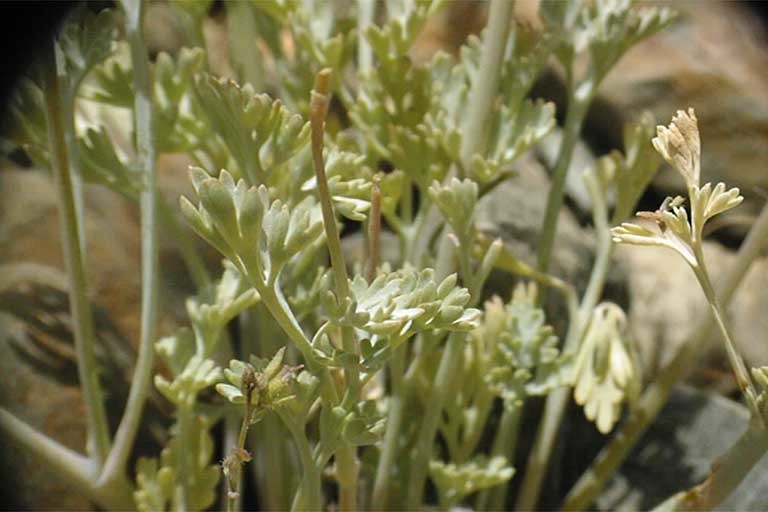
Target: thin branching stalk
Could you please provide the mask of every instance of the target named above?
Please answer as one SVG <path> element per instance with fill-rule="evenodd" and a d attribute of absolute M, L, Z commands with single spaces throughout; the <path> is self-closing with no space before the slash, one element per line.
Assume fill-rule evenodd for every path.
<path fill-rule="evenodd" d="M 426 480 L 430 459 L 432 455 L 433 445 L 443 407 L 446 400 L 451 383 L 455 377 L 459 367 L 464 339 L 464 333 L 452 332 L 449 336 L 441 358 L 427 407 L 424 411 L 423 419 L 411 461 L 411 471 L 409 478 L 405 508 L 407 510 L 418 510 L 422 503 L 424 484 Z"/>
<path fill-rule="evenodd" d="M 381 227 L 381 201 L 380 178 L 377 174 L 373 180 L 371 191 L 371 204 L 368 223 L 368 247 L 366 277 L 369 283 L 375 278 L 380 259 Z"/>
<path fill-rule="evenodd" d="M 757 395 L 754 385 L 741 356 L 737 350 L 723 310 L 718 300 L 707 271 L 701 246 L 697 244 L 694 248 L 694 252 L 698 265 L 694 272 L 701 286 L 710 307 L 712 314 L 725 342 L 726 353 L 732 368 L 738 386 L 745 398 L 746 402 L 753 414 L 760 416 L 759 412 L 754 408 Z"/>
<path fill-rule="evenodd" d="M 575 353 L 587 327 L 588 320 L 602 294 L 613 250 L 608 221 L 608 213 L 604 195 L 595 173 L 591 171 L 584 174 L 585 182 L 593 204 L 593 220 L 597 241 L 597 253 L 588 284 L 577 313 L 571 320 L 563 349 L 563 353 Z M 547 471 L 572 388 L 567 386 L 552 391 L 547 397 L 542 417 L 532 450 L 527 461 L 525 475 L 516 507 L 525 510 L 534 508 L 540 492 L 542 482 Z"/>
<path fill-rule="evenodd" d="M 583 510 L 591 504 L 628 455 L 647 428 L 653 422 L 668 400 L 674 387 L 690 370 L 700 354 L 703 345 L 709 340 L 715 321 L 712 315 L 707 312 L 701 320 L 698 326 L 675 355 L 672 361 L 660 372 L 642 395 L 626 420 L 611 440 L 601 451 L 593 463 L 578 480 L 566 497 L 562 509 L 574 511 Z M 765 206 L 739 249 L 736 259 L 716 288 L 718 303 L 726 308 L 750 266 L 759 253 L 768 235 L 768 206 Z"/>
<path fill-rule="evenodd" d="M 373 67 L 373 53 L 370 45 L 365 35 L 367 29 L 373 23 L 377 4 L 376 0 L 358 0 L 357 4 L 358 12 L 358 19 L 357 28 L 358 32 L 361 36 L 358 39 L 358 71 L 361 75 L 367 72 Z"/>
<path fill-rule="evenodd" d="M 487 133 L 488 120 L 498 90 L 504 53 L 508 43 L 514 4 L 507 0 L 491 0 L 489 10 L 487 31 L 483 43 L 483 49 L 481 55 L 479 77 L 473 83 L 467 113 L 463 123 L 460 155 L 461 163 L 467 169 L 475 153 L 483 152 Z"/>
<path fill-rule="evenodd" d="M 32 454 L 39 462 L 61 478 L 68 484 L 106 510 L 127 510 L 133 508 L 133 501 L 130 487 L 123 482 L 119 482 L 109 487 L 96 488 L 93 484 L 100 468 L 93 460 L 73 451 L 34 429 L 4 409 L 0 408 L 0 430 L 19 447 Z"/>
<path fill-rule="evenodd" d="M 255 483 L 262 508 L 268 510 L 284 510 L 290 506 L 290 496 L 292 492 L 289 475 L 299 468 L 293 467 L 291 458 L 287 456 L 288 442 L 284 430 L 278 417 L 270 414 L 254 426 L 254 433 L 251 437 L 250 445 L 254 454 L 253 474 L 255 478 Z M 275 327 L 263 305 L 257 305 L 242 314 L 240 319 L 241 332 L 246 333 L 241 339 L 241 359 L 247 361 L 251 354 L 257 354 L 263 357 L 276 353 L 281 346 L 280 333 L 275 332 Z"/>
<path fill-rule="evenodd" d="M 513 464 L 514 462 L 517 440 L 522 412 L 522 404 L 509 407 L 505 406 L 502 414 L 497 433 L 492 446 L 491 456 L 504 456 Z M 490 489 L 487 489 L 480 493 L 477 499 L 476 506 L 476 510 L 503 510 L 508 490 L 508 484 L 503 484 Z"/>
<path fill-rule="evenodd" d="M 390 397 L 388 403 L 387 426 L 374 482 L 371 505 L 371 510 L 387 510 L 390 490 L 390 481 L 399 446 L 399 440 L 405 405 L 405 397 L 403 379 L 405 368 L 406 345 L 396 348 L 389 363 L 390 375 Z"/>
<path fill-rule="evenodd" d="M 191 406 L 183 404 L 177 407 L 177 426 L 178 430 L 177 435 L 180 448 L 178 452 L 177 473 L 175 481 L 174 496 L 174 500 L 179 510 L 189 510 L 190 478 L 190 454 L 188 449 L 184 448 L 190 444 L 190 434 L 191 422 L 194 421 L 194 414 Z"/>
<path fill-rule="evenodd" d="M 579 87 L 573 90 L 569 98 L 562 139 L 547 200 L 547 205 L 541 231 L 541 235 L 538 251 L 538 269 L 546 273 L 549 269 L 553 245 L 555 240 L 559 215 L 564 200 L 566 176 L 570 166 L 574 149 L 579 137 L 586 113 L 595 91 L 591 82 L 586 82 Z"/>
<path fill-rule="evenodd" d="M 110 439 L 101 385 L 99 379 L 94 350 L 95 340 L 92 311 L 87 295 L 87 284 L 81 231 L 86 227 L 79 222 L 74 193 L 73 177 L 69 164 L 68 149 L 65 140 L 65 126 L 62 117 L 62 99 L 59 79 L 56 72 L 53 52 L 51 52 L 45 66 L 45 100 L 48 128 L 48 134 L 59 203 L 64 260 L 69 280 L 69 297 L 74 327 L 75 349 L 77 357 L 79 378 L 85 404 L 88 428 L 88 453 L 98 465 L 102 465 L 110 448 Z"/>
<path fill-rule="evenodd" d="M 474 84 L 470 93 L 470 102 L 464 126 L 460 156 L 463 166 L 467 167 L 473 155 L 484 149 L 486 132 L 485 126 L 497 93 L 503 58 L 508 41 L 513 9 L 513 3 L 506 0 L 492 0 L 490 5 L 488 27 L 484 38 L 478 79 Z M 421 505 L 426 477 L 441 413 L 451 381 L 454 377 L 460 363 L 464 334 L 451 332 L 443 352 L 424 415 L 412 462 L 405 508 L 414 509 Z M 464 284 L 471 286 L 473 282 L 470 260 L 472 248 L 466 245 L 459 248 L 459 256 Z M 442 236 L 437 261 L 443 261 L 443 267 L 451 261 L 441 254 L 451 251 L 447 247 L 451 242 L 447 236 Z"/>
<path fill-rule="evenodd" d="M 326 174 L 323 153 L 324 125 L 330 102 L 330 88 L 331 70 L 327 68 L 317 74 L 311 97 L 310 109 L 311 141 L 314 168 L 317 179 L 318 193 L 322 210 L 323 220 L 334 279 L 335 290 L 338 301 L 344 301 L 350 294 L 347 273 Z M 336 454 L 337 476 L 340 487 L 340 510 L 357 510 L 357 494 L 359 465 L 354 447 L 344 444 Z M 360 389 L 359 372 L 357 366 L 353 365 L 345 368 L 345 375 L 348 389 L 345 400 L 353 405 L 359 398 Z M 351 327 L 341 327 L 343 349 L 349 353 L 358 353 L 357 343 L 354 332 Z"/>
<path fill-rule="evenodd" d="M 138 163 L 143 174 L 140 199 L 142 247 L 141 255 L 142 276 L 141 332 L 138 358 L 125 410 L 115 437 L 115 444 L 110 452 L 101 479 L 107 482 L 122 477 L 137 434 L 139 424 L 151 381 L 154 358 L 154 343 L 157 337 L 158 307 L 159 292 L 158 283 L 158 254 L 156 154 L 153 127 L 152 89 L 147 52 L 142 30 L 143 9 L 141 0 L 122 3 L 126 13 L 126 31 L 130 49 L 134 79 L 135 95 L 134 108 Z"/>

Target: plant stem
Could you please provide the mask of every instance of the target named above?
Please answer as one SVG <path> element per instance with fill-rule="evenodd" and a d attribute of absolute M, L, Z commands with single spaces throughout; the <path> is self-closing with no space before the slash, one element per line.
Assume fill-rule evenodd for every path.
<path fill-rule="evenodd" d="M 387 426 L 375 478 L 371 506 L 371 510 L 385 510 L 388 506 L 390 479 L 393 465 L 399 449 L 400 433 L 403 417 L 405 402 L 403 386 L 403 377 L 405 366 L 406 346 L 403 345 L 395 349 L 389 364 L 390 369 L 391 389 L 388 405 Z"/>
<path fill-rule="evenodd" d="M 262 510 L 286 510 L 290 505 L 290 475 L 297 469 L 291 464 L 292 460 L 287 456 L 288 442 L 280 420 L 274 415 L 270 414 L 254 426 L 255 434 L 251 436 L 251 445 L 255 460 L 254 465 L 255 482 Z M 257 305 L 241 314 L 241 330 L 244 334 L 241 340 L 242 351 L 241 358 L 247 361 L 251 353 L 264 357 L 268 357 L 277 352 L 281 345 L 281 334 L 275 331 L 275 327 L 263 305 Z"/>
<path fill-rule="evenodd" d="M 732 493 L 741 483 L 757 462 L 759 462 L 768 449 L 768 435 L 759 422 L 751 422 L 747 430 L 734 445 L 712 465 L 710 476 L 702 483 L 686 491 L 680 492 L 652 510 L 657 511 L 670 511 L 713 510 L 729 497 Z"/>
<path fill-rule="evenodd" d="M 58 196 L 64 257 L 69 281 L 69 297 L 74 327 L 75 347 L 77 357 L 79 378 L 85 404 L 88 428 L 88 452 L 99 467 L 104 461 L 110 448 L 110 439 L 101 385 L 99 379 L 94 350 L 95 339 L 91 307 L 87 295 L 87 286 L 81 230 L 85 228 L 78 220 L 73 178 L 69 164 L 62 109 L 62 99 L 52 49 L 45 67 L 45 99 L 49 141 Z"/>
<path fill-rule="evenodd" d="M 147 52 L 142 33 L 143 5 L 140 0 L 122 3 L 126 13 L 126 30 L 130 48 L 135 90 L 135 127 L 139 167 L 144 171 L 140 198 L 142 253 L 142 287 L 141 332 L 138 358 L 126 407 L 115 437 L 115 443 L 107 459 L 101 479 L 109 482 L 124 471 L 135 440 L 151 380 L 154 358 L 154 343 L 157 337 L 158 300 L 159 296 L 158 281 L 157 183 L 155 162 L 156 156 L 154 141 L 151 82 Z"/>
<path fill-rule="evenodd" d="M 462 333 L 452 332 L 449 337 L 440 362 L 424 415 L 423 420 L 410 465 L 411 471 L 409 478 L 405 508 L 410 511 L 420 509 L 422 502 L 424 484 L 426 479 L 434 441 L 443 407 L 452 381 L 456 374 L 460 363 L 464 337 Z"/>
<path fill-rule="evenodd" d="M 59 475 L 65 482 L 106 510 L 127 510 L 133 508 L 132 490 L 127 481 L 123 480 L 108 488 L 97 488 L 93 483 L 100 468 L 93 460 L 65 447 L 47 436 L 37 431 L 16 417 L 7 410 L 0 408 L 0 428 L 15 445 L 24 449 L 55 474 Z"/>
<path fill-rule="evenodd" d="M 302 466 L 303 471 L 301 500 L 294 501 L 294 506 L 303 501 L 303 506 L 299 507 L 303 510 L 312 511 L 322 511 L 321 484 L 320 472 L 315 463 L 311 448 L 308 441 L 305 433 L 299 428 L 289 422 L 285 422 L 294 440 Z"/>
<path fill-rule="evenodd" d="M 613 247 L 608 224 L 608 214 L 604 196 L 594 172 L 585 173 L 585 181 L 593 203 L 593 219 L 597 242 L 597 254 L 587 287 L 576 315 L 571 319 L 563 348 L 563 353 L 574 353 L 577 349 L 588 323 L 590 316 L 601 296 L 613 251 Z M 544 410 L 535 441 L 527 462 L 524 480 L 515 507 L 525 510 L 535 508 L 540 492 L 543 479 L 546 474 L 572 388 L 567 386 L 551 391 L 546 400 Z"/>
<path fill-rule="evenodd" d="M 469 96 L 471 98 L 462 128 L 462 137 L 460 151 L 460 158 L 463 168 L 468 168 L 474 155 L 479 152 L 483 152 L 487 133 L 488 119 L 497 94 L 504 55 L 508 42 L 514 3 L 508 0 L 491 0 L 489 9 L 488 24 L 484 38 L 478 78 L 473 83 Z"/>
<path fill-rule="evenodd" d="M 316 75 L 315 84 L 311 95 L 310 110 L 311 138 L 312 154 L 327 241 L 334 278 L 337 300 L 345 301 L 350 294 L 347 274 L 336 220 L 324 165 L 323 154 L 324 125 L 330 101 L 330 69 L 326 68 Z M 345 444 L 336 453 L 337 478 L 340 488 L 340 510 L 357 510 L 357 493 L 359 465 L 355 448 Z M 345 401 L 352 405 L 358 401 L 360 390 L 359 370 L 356 363 L 345 367 L 344 372 L 348 389 Z M 344 352 L 358 354 L 358 349 L 354 331 L 351 327 L 342 327 L 341 332 Z"/>
<path fill-rule="evenodd" d="M 361 75 L 368 72 L 372 68 L 373 62 L 373 55 L 371 47 L 365 35 L 368 27 L 373 23 L 377 4 L 376 0 L 358 0 L 357 4 L 358 12 L 358 21 L 357 25 L 358 41 L 358 73 Z"/>
<path fill-rule="evenodd" d="M 562 508 L 571 511 L 583 510 L 592 503 L 605 484 L 613 475 L 650 424 L 653 422 L 667 401 L 676 383 L 686 375 L 700 354 L 703 344 L 708 340 L 714 325 L 714 318 L 707 312 L 700 321 L 698 327 L 682 346 L 668 365 L 660 371 L 655 380 L 648 387 L 617 433 L 601 451 L 593 463 L 578 480 L 566 497 Z M 738 252 L 736 260 L 725 275 L 717 290 L 718 303 L 727 306 L 750 266 L 759 253 L 765 240 L 768 239 L 768 204 L 753 225 Z"/>
<path fill-rule="evenodd" d="M 381 225 L 381 200 L 380 177 L 376 174 L 373 179 L 371 194 L 371 204 L 368 223 L 368 247 L 366 273 L 366 278 L 369 283 L 373 281 L 376 276 L 376 272 L 379 265 L 380 259 Z"/>
<path fill-rule="evenodd" d="M 569 169 L 574 149 L 580 133 L 583 121 L 594 94 L 592 82 L 585 82 L 570 95 L 563 132 L 563 136 L 558 155 L 548 196 L 545 216 L 540 234 L 540 240 L 538 252 L 538 270 L 545 273 L 549 271 L 552 249 L 556 233 L 560 210 L 564 201 L 566 176 Z"/>
<path fill-rule="evenodd" d="M 512 407 L 505 406 L 501 418 L 492 447 L 491 457 L 502 456 L 506 457 L 510 465 L 514 465 L 515 451 L 520 421 L 522 414 L 523 405 L 519 404 Z M 476 505 L 476 510 L 503 510 L 508 490 L 508 485 L 504 484 L 483 491 L 478 497 Z"/>
<path fill-rule="evenodd" d="M 225 3 L 228 38 L 230 56 L 240 83 L 249 83 L 257 90 L 264 90 L 263 72 L 260 68 L 258 60 L 258 52 L 253 51 L 257 41 L 256 36 L 258 29 L 254 17 L 253 6 L 246 2 L 237 1 Z"/>
<path fill-rule="evenodd" d="M 759 418 L 760 414 L 756 407 L 757 394 L 743 360 L 737 350 L 726 322 L 725 316 L 713 288 L 707 271 L 701 246 L 697 244 L 693 249 L 699 266 L 693 270 L 704 292 L 717 325 L 723 337 L 727 355 L 739 387 L 752 414 Z"/>
<path fill-rule="evenodd" d="M 175 480 L 174 496 L 174 500 L 177 510 L 182 511 L 189 510 L 189 494 L 190 464 L 189 451 L 186 447 L 190 445 L 189 434 L 190 424 L 193 419 L 193 413 L 190 405 L 182 404 L 177 407 L 178 447 L 179 447 L 178 456 L 177 476 Z"/>

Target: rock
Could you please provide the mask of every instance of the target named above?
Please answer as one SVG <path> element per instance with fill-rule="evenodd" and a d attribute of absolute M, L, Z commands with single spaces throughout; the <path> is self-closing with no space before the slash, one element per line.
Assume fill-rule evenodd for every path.
<path fill-rule="evenodd" d="M 743 3 L 731 2 L 680 2 L 673 6 L 681 12 L 680 21 L 630 50 L 606 78 L 600 89 L 603 102 L 593 112 L 591 128 L 597 129 L 616 146 L 620 145 L 621 129 L 624 121 L 637 118 L 643 110 L 651 110 L 659 124 L 667 124 L 677 109 L 693 107 L 696 111 L 702 138 L 702 181 L 724 182 L 728 185 L 740 187 L 747 200 L 744 206 L 730 213 L 728 221 L 738 225 L 735 234 L 744 234 L 744 214 L 753 215 L 764 204 L 768 181 L 764 166 L 768 155 L 768 83 L 764 71 L 768 62 L 767 36 L 763 26 Z M 684 183 L 676 173 L 666 169 L 659 173 L 655 183 L 666 194 L 683 193 Z"/>
<path fill-rule="evenodd" d="M 674 392 L 668 404 L 640 441 L 615 477 L 610 482 L 596 502 L 597 510 L 616 511 L 649 510 L 671 495 L 698 484 L 709 475 L 711 464 L 731 446 L 747 428 L 748 412 L 745 408 L 725 398 L 681 386 Z M 765 508 L 765 498 L 768 494 L 768 457 L 763 457 L 727 500 L 719 506 L 719 510 L 760 510 Z"/>
<path fill-rule="evenodd" d="M 616 259 L 621 262 L 628 280 L 628 310 L 632 335 L 638 347 L 647 375 L 667 363 L 693 330 L 701 317 L 707 311 L 703 293 L 693 273 L 683 259 L 665 248 L 651 247 L 619 246 L 616 251 Z M 759 258 L 753 264 L 735 295 L 728 311 L 736 344 L 743 353 L 748 366 L 760 366 L 768 364 L 768 352 L 765 348 L 765 333 L 768 326 L 765 316 L 768 305 L 768 258 Z M 715 242 L 704 242 L 708 271 L 715 282 L 735 261 L 736 253 Z M 733 385 L 719 332 L 715 331 L 706 351 L 703 365 L 720 371 L 719 375 Z"/>
<path fill-rule="evenodd" d="M 516 166 L 518 172 L 516 176 L 502 183 L 480 201 L 476 213 L 477 228 L 492 236 L 499 236 L 512 250 L 517 257 L 530 264 L 535 265 L 541 227 L 546 209 L 546 200 L 550 185 L 547 172 L 530 152 L 519 159 Z M 589 229 L 582 227 L 566 205 L 560 212 L 557 234 L 554 245 L 551 273 L 567 280 L 580 289 L 585 285 L 590 272 L 594 249 L 594 235 Z"/>

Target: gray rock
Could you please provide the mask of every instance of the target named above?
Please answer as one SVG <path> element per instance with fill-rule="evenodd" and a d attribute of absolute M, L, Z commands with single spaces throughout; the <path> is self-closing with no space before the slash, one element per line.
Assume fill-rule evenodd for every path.
<path fill-rule="evenodd" d="M 747 428 L 748 411 L 742 406 L 722 397 L 681 386 L 674 392 L 668 404 L 598 499 L 596 505 L 597 510 L 615 511 L 648 510 L 673 494 L 700 483 L 708 476 L 711 464 L 733 444 Z M 764 510 L 768 493 L 768 457 L 763 457 L 737 489 L 718 509 L 722 510 Z"/>

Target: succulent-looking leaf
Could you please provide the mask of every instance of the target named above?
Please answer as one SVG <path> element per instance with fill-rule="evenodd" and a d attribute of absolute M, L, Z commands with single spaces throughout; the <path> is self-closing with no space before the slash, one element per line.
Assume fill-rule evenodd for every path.
<path fill-rule="evenodd" d="M 475 492 L 502 484 L 510 480 L 516 471 L 509 464 L 505 457 L 499 456 L 489 459 L 482 457 L 477 457 L 471 461 L 461 464 L 444 463 L 440 461 L 430 461 L 430 476 L 437 488 L 442 506 L 451 506 L 460 502 L 467 496 Z"/>
<path fill-rule="evenodd" d="M 309 126 L 299 115 L 290 113 L 279 101 L 273 100 L 266 94 L 256 94 L 249 84 L 241 86 L 231 80 L 219 80 L 207 74 L 199 74 L 194 81 L 194 89 L 195 97 L 212 126 L 214 132 L 221 137 L 237 162 L 240 178 L 246 179 L 249 185 L 257 185 L 265 183 L 267 173 L 273 170 L 291 158 L 307 145 L 310 133 Z"/>
<path fill-rule="evenodd" d="M 182 371 L 171 382 L 161 375 L 155 375 L 155 384 L 159 391 L 171 402 L 180 406 L 191 406 L 195 401 L 198 393 L 202 390 L 213 385 L 222 379 L 222 371 L 216 367 L 214 361 L 196 355 L 191 357 Z"/>
<path fill-rule="evenodd" d="M 479 192 L 477 183 L 469 179 L 461 181 L 453 177 L 446 186 L 434 181 L 429 190 L 430 196 L 448 223 L 455 231 L 460 240 L 464 243 L 471 243 L 471 235 L 474 227 L 473 218 Z"/>
<path fill-rule="evenodd" d="M 174 490 L 177 484 L 180 452 L 186 452 L 187 467 L 186 484 L 189 490 L 185 506 L 190 510 L 205 510 L 211 506 L 216 496 L 216 488 L 221 474 L 219 466 L 210 464 L 214 447 L 209 431 L 211 425 L 201 416 L 191 416 L 183 446 L 180 447 L 179 428 L 177 423 L 171 430 L 173 437 L 161 453 L 160 460 L 143 458 L 139 460 L 137 468 L 137 488 L 133 495 L 138 510 L 144 512 L 180 510 L 182 506 L 178 501 Z"/>
<path fill-rule="evenodd" d="M 291 208 L 280 200 L 270 201 L 268 190 L 264 185 L 248 187 L 243 179 L 235 183 L 234 177 L 223 169 L 218 178 L 213 178 L 199 168 L 191 168 L 191 178 L 199 200 L 197 208 L 183 197 L 181 201 L 182 212 L 196 232 L 236 265 L 237 269 L 257 288 L 276 283 L 280 272 L 289 260 L 303 248 L 313 243 L 323 231 L 320 209 L 313 197 L 308 197 Z"/>
<path fill-rule="evenodd" d="M 325 303 L 335 322 L 352 325 L 380 338 L 387 339 L 396 346 L 418 332 L 425 330 L 440 329 L 452 331 L 470 330 L 477 325 L 480 314 L 478 310 L 465 307 L 470 298 L 468 290 L 456 286 L 456 275 L 451 275 L 438 285 L 434 280 L 434 271 L 428 268 L 418 272 L 410 267 L 399 271 L 381 274 L 370 284 L 360 275 L 350 281 L 351 301 L 341 307 L 333 296 L 328 297 Z"/>
<path fill-rule="evenodd" d="M 511 302 L 505 305 L 497 296 L 485 303 L 485 315 L 483 323 L 472 334 L 473 341 L 484 346 L 488 356 L 488 369 L 484 378 L 491 389 L 503 399 L 507 407 L 518 406 L 529 396 L 543 395 L 564 384 L 566 379 L 566 366 L 571 356 L 559 354 L 558 341 L 551 327 L 547 325 L 544 313 L 535 303 L 536 288 L 532 285 L 527 287 L 521 284 L 516 287 Z"/>
<path fill-rule="evenodd" d="M 574 366 L 574 398 L 577 404 L 584 406 L 585 416 L 595 423 L 599 431 L 604 434 L 608 433 L 620 416 L 622 402 L 626 401 L 632 404 L 639 394 L 641 377 L 634 350 L 627 339 L 626 328 L 626 317 L 619 307 L 611 303 L 602 303 L 596 307 L 590 319 L 590 323 L 578 352 Z"/>
<path fill-rule="evenodd" d="M 214 352 L 222 331 L 230 321 L 247 308 L 257 303 L 260 297 L 256 290 L 247 286 L 241 275 L 229 260 L 224 260 L 224 272 L 221 279 L 216 285 L 213 291 L 213 297 L 206 301 L 197 296 L 189 297 L 186 302 L 187 313 L 191 321 L 197 340 L 197 346 L 205 348 L 202 355 L 209 356 Z"/>

